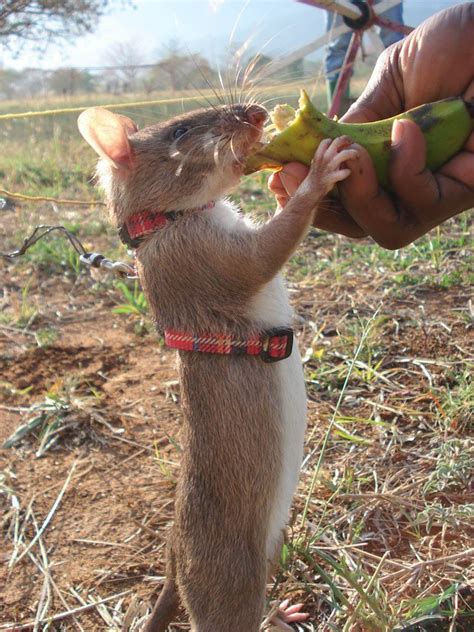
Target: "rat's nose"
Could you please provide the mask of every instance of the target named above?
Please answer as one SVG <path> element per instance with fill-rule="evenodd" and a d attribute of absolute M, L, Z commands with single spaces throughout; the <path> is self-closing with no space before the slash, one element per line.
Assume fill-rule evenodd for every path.
<path fill-rule="evenodd" d="M 246 116 L 248 121 L 251 125 L 255 125 L 257 127 L 261 127 L 267 119 L 267 113 L 265 109 L 260 106 L 256 105 L 251 105 L 246 108 Z"/>

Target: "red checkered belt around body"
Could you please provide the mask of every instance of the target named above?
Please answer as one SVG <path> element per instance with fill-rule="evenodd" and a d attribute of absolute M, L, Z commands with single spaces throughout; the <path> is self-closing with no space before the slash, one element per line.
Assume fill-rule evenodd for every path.
<path fill-rule="evenodd" d="M 196 336 L 186 333 L 173 330 L 165 330 L 164 335 L 166 345 L 171 348 L 187 351 L 227 355 L 241 355 L 260 356 L 264 362 L 274 362 L 288 358 L 291 354 L 293 346 L 293 329 L 281 327 L 269 330 L 258 336 L 252 336 L 246 339 L 239 339 L 227 334 L 208 334 L 200 336 Z"/>
<path fill-rule="evenodd" d="M 130 216 L 120 227 L 118 232 L 119 236 L 123 243 L 132 248 L 136 248 L 146 236 L 159 230 L 180 217 L 186 212 L 195 211 L 201 211 L 215 207 L 215 202 L 211 201 L 200 207 L 192 209 L 181 210 L 161 212 L 162 211 L 144 211 Z"/>

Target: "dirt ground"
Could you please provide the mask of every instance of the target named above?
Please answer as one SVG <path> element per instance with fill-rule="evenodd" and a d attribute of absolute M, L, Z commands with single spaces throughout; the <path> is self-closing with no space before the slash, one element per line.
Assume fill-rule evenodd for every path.
<path fill-rule="evenodd" d="M 0 329 L 0 444 L 34 413 L 33 405 L 44 402 L 47 395 L 64 405 L 64 426 L 55 445 L 37 459 L 38 440 L 31 434 L 1 453 L 0 470 L 3 474 L 3 539 L 0 557 L 0 628 L 14 630 L 37 617 L 40 599 L 49 600 L 48 616 L 90 604 L 85 610 L 51 625 L 46 629 L 99 631 L 131 628 L 130 621 L 137 620 L 163 582 L 166 529 L 172 520 L 174 487 L 179 460 L 179 433 L 181 418 L 174 352 L 163 348 L 151 327 L 137 334 L 137 317 L 112 313 L 119 300 L 116 290 L 84 273 L 77 277 L 42 272 L 33 266 L 2 262 L 4 311 L 17 313 L 23 309 L 22 300 L 34 304 L 36 314 L 29 324 L 4 321 Z M 374 402 L 380 403 L 378 420 L 399 424 L 399 432 L 414 436 L 422 426 L 429 441 L 430 419 L 439 404 L 432 393 L 448 384 L 453 369 L 472 354 L 472 332 L 463 316 L 470 300 L 464 284 L 444 287 L 427 284 L 386 296 L 387 276 L 374 271 L 373 277 L 354 269 L 338 282 L 328 283 L 324 275 L 309 280 L 301 276 L 290 279 L 291 297 L 297 311 L 298 341 L 303 352 L 313 344 L 318 330 L 317 347 L 338 358 L 337 332 L 357 314 L 370 316 L 382 300 L 386 320 L 376 344 L 384 346 L 384 361 L 374 372 L 392 371 L 382 399 L 377 380 L 349 385 L 343 413 L 358 418 L 371 416 Z M 325 431 L 342 383 L 336 371 L 324 384 L 319 382 L 317 361 L 306 364 L 310 403 L 309 434 L 317 446 Z M 377 535 L 369 539 L 369 552 L 382 556 L 389 540 L 400 558 L 409 541 L 399 542 L 378 514 L 368 514 L 364 529 Z M 326 605 L 314 594 L 295 590 L 289 596 L 303 599 L 317 630 L 331 629 L 316 625 Z M 445 506 L 468 503 L 474 491 L 468 487 L 436 491 Z M 448 556 L 469 544 L 469 530 L 453 533 L 454 542 L 444 530 L 443 553 Z M 338 443 L 325 464 L 328 473 L 347 466 L 350 450 L 342 453 Z M 384 460 L 384 448 L 377 438 L 378 428 L 367 426 L 366 436 L 375 459 Z M 408 452 L 399 451 L 399 459 L 423 457 L 423 443 Z M 330 256 L 335 244 L 330 240 L 318 248 L 318 256 Z M 55 331 L 46 344 L 38 344 L 38 331 Z M 172 630 L 188 629 L 184 615 Z M 417 408 L 419 415 L 400 414 L 402 400 L 406 411 Z M 27 279 L 29 283 L 28 298 L 20 298 Z M 396 458 L 391 457 L 390 470 L 396 473 Z M 466 560 L 459 560 L 457 568 L 466 569 Z M 301 491 L 306 488 L 308 477 L 303 476 Z M 24 545 L 36 538 L 36 543 L 27 550 Z M 463 421 L 452 419 L 452 430 Z M 103 605 L 93 603 L 111 597 Z"/>
<path fill-rule="evenodd" d="M 54 345 L 46 348 L 31 348 L 27 340 L 9 340 L 2 346 L 1 377 L 16 390 L 31 386 L 27 397 L 33 399 L 67 382 L 85 410 L 75 409 L 71 427 L 60 451 L 39 459 L 32 458 L 34 452 L 28 446 L 17 451 L 14 457 L 3 454 L 3 463 L 15 476 L 14 490 L 26 505 L 33 501 L 34 512 L 39 520 L 47 514 L 72 468 L 73 476 L 48 532 L 47 543 L 57 581 L 67 577 L 72 586 L 94 588 L 97 594 L 122 591 L 134 585 L 149 594 L 150 584 L 140 584 L 144 577 L 154 576 L 147 581 L 157 581 L 163 574 L 162 546 L 165 538 L 161 528 L 170 520 L 173 510 L 168 496 L 174 485 L 173 476 L 163 476 L 155 461 L 158 453 L 163 460 L 175 461 L 176 455 L 167 437 L 176 435 L 179 425 L 179 408 L 175 392 L 174 354 L 162 351 L 157 345 L 126 332 L 118 317 L 111 319 L 108 305 L 94 305 L 85 331 L 82 312 L 61 327 L 61 333 Z M 4 563 L 0 567 L 3 603 L 2 620 L 17 621 L 29 619 L 34 612 L 35 594 L 39 577 L 25 560 L 10 575 Z M 0 441 L 4 441 L 18 426 L 19 418 L 10 398 L 4 392 Z M 96 388 L 101 397 L 91 405 L 80 396 Z M 51 292 L 50 301 L 63 298 L 67 289 L 58 284 Z M 86 629 L 104 629 L 99 621 L 96 628 L 91 621 Z M 175 466 L 172 462 L 168 467 L 172 475 Z M 29 609 L 26 596 L 33 597 Z"/>

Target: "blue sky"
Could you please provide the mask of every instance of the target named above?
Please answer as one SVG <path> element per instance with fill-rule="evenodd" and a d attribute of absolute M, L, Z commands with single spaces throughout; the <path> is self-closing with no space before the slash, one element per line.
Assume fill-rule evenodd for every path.
<path fill-rule="evenodd" d="M 116 42 L 134 42 L 144 64 L 157 58 L 155 52 L 173 39 L 191 51 L 199 51 L 215 61 L 222 59 L 229 48 L 230 40 L 240 43 L 251 38 L 251 47 L 253 51 L 259 50 L 270 40 L 264 50 L 273 55 L 292 50 L 314 39 L 324 32 L 324 11 L 289 0 L 134 0 L 135 8 L 124 9 L 118 0 L 112 0 L 110 12 L 99 23 L 94 33 L 66 44 L 49 47 L 44 55 L 25 48 L 16 58 L 0 51 L 0 63 L 12 67 L 38 67 L 49 68 L 61 66 L 99 66 L 111 64 L 107 52 Z M 414 26 L 430 15 L 447 6 L 457 4 L 456 0 L 405 0 L 405 22 Z"/>

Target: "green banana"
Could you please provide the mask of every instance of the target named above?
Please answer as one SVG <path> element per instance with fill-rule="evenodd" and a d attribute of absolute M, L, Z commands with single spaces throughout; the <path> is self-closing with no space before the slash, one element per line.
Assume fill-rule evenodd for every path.
<path fill-rule="evenodd" d="M 388 173 L 389 168 L 391 141 L 391 130 L 394 121 L 398 119 L 411 119 L 421 128 L 426 140 L 427 150 L 427 167 L 434 171 L 438 169 L 461 149 L 473 129 L 474 107 L 460 98 L 454 97 L 423 105 L 391 118 L 374 122 L 359 124 L 349 124 L 330 119 L 314 107 L 305 91 L 301 91 L 298 110 L 294 112 L 293 121 L 287 122 L 292 113 L 288 106 L 277 106 L 272 115 L 273 125 L 277 132 L 269 142 L 261 145 L 247 159 L 244 173 L 249 174 L 262 169 L 279 169 L 284 164 L 291 161 L 300 162 L 309 166 L 319 143 L 325 138 L 335 138 L 346 134 L 355 142 L 365 147 L 372 158 L 379 182 L 386 190 L 391 191 Z"/>

